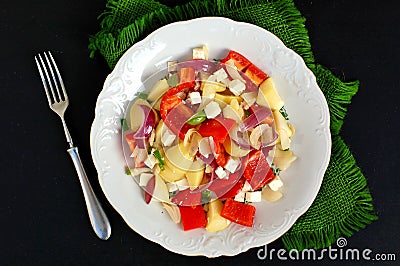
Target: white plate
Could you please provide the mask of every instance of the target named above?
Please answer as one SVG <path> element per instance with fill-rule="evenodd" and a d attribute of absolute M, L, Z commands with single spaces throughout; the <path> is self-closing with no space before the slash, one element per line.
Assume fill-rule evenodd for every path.
<path fill-rule="evenodd" d="M 107 78 L 98 99 L 91 134 L 91 144 L 92 156 L 99 175 L 99 181 L 108 200 L 131 228 L 144 237 L 161 245 L 170 251 L 187 255 L 202 255 L 210 257 L 225 255 L 233 256 L 252 248 L 270 243 L 284 234 L 310 206 L 318 192 L 330 158 L 331 142 L 329 127 L 329 110 L 325 99 L 316 82 L 315 76 L 306 66 L 301 57 L 287 47 L 275 36 L 262 28 L 249 24 L 237 22 L 225 18 L 213 17 L 206 17 L 187 21 L 174 23 L 158 29 L 142 41 L 132 46 L 121 58 L 113 71 Z M 291 146 L 298 158 L 292 166 L 280 176 L 285 184 L 284 198 L 275 203 L 255 203 L 257 210 L 253 229 L 232 224 L 225 230 L 215 233 L 209 233 L 202 229 L 184 232 L 180 225 L 175 225 L 157 201 L 148 205 L 144 202 L 142 191 L 132 178 L 124 173 L 125 162 L 121 144 L 120 119 L 124 116 L 125 110 L 144 80 L 150 75 L 164 68 L 167 61 L 189 59 L 191 55 L 191 49 L 205 44 L 209 47 L 210 58 L 223 58 L 231 48 L 244 55 L 274 79 L 280 94 L 284 100 L 291 122 L 296 127 L 296 133 Z"/>

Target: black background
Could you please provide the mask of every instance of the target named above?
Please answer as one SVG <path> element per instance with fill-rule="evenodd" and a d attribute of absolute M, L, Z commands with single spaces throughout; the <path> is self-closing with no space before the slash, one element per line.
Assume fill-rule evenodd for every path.
<path fill-rule="evenodd" d="M 110 70 L 99 54 L 93 59 L 88 59 L 88 37 L 99 30 L 98 16 L 105 8 L 105 0 L 80 1 L 76 0 L 44 0 L 26 1 L 2 1 L 0 9 L 0 104 L 1 108 L 0 197 L 1 202 L 0 265 L 129 265 L 139 264 L 224 263 L 249 265 L 272 263 L 257 259 L 257 247 L 235 257 L 224 257 L 211 260 L 201 257 L 186 257 L 172 253 L 140 236 L 129 228 L 107 201 L 100 187 L 90 153 L 89 136 L 96 100 L 105 79 Z M 296 5 L 307 19 L 307 26 L 316 60 L 347 81 L 358 79 L 361 83 L 359 92 L 353 99 L 341 133 L 357 160 L 367 179 L 374 201 L 379 220 L 347 239 L 349 248 L 370 249 L 375 253 L 395 253 L 399 262 L 399 173 L 397 168 L 400 164 L 398 149 L 400 145 L 399 106 L 400 86 L 400 29 L 400 7 L 397 1 L 296 1 Z M 76 173 L 66 152 L 67 146 L 59 119 L 49 110 L 33 58 L 35 54 L 45 50 L 52 50 L 61 69 L 70 100 L 70 106 L 66 114 L 67 122 L 76 145 L 80 147 L 80 153 L 90 180 L 111 221 L 112 235 L 108 241 L 99 241 L 91 229 Z M 267 246 L 277 249 L 284 247 L 280 239 Z M 273 264 L 287 264 L 294 261 L 280 261 L 275 257 Z M 171 4 L 185 1 L 161 1 Z M 352 261 L 340 261 L 340 264 L 352 264 Z M 325 263 L 332 264 L 339 261 L 333 262 L 326 258 Z M 376 260 L 367 263 L 380 264 Z M 309 265 L 313 261 L 302 261 Z"/>

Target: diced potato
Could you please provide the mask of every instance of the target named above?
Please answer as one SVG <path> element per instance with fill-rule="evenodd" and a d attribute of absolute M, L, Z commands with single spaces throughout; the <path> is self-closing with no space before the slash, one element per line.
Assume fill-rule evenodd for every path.
<path fill-rule="evenodd" d="M 225 90 L 226 88 L 227 87 L 223 84 L 215 82 L 210 82 L 204 81 L 206 82 L 202 82 L 201 88 L 202 92 L 202 96 L 205 97 L 214 98 L 216 93 L 217 92 L 221 92 Z"/>
<path fill-rule="evenodd" d="M 169 88 L 169 86 L 166 79 L 162 79 L 156 82 L 156 83 L 150 91 L 148 95 L 147 99 L 151 101 L 155 101 L 159 99 Z"/>
<path fill-rule="evenodd" d="M 215 200 L 208 203 L 207 221 L 206 230 L 209 232 L 216 232 L 225 229 L 231 222 L 220 215 L 223 207 L 223 203 L 218 199 Z"/>
<path fill-rule="evenodd" d="M 272 78 L 270 77 L 264 81 L 260 84 L 259 91 L 256 102 L 260 105 L 271 108 L 273 111 L 281 109 L 284 105 L 284 103 L 278 93 Z"/>
<path fill-rule="evenodd" d="M 182 171 L 175 167 L 174 167 L 171 169 L 167 163 L 168 162 L 167 158 L 164 158 L 164 159 L 166 163 L 164 166 L 164 170 L 161 170 L 157 163 L 157 165 L 155 167 L 156 172 L 157 172 L 164 181 L 169 182 L 175 182 L 185 178 L 185 172 Z"/>
<path fill-rule="evenodd" d="M 283 194 L 279 191 L 274 191 L 268 186 L 264 186 L 264 188 L 262 190 L 262 198 L 267 201 L 272 202 L 274 202 L 282 198 Z"/>
<path fill-rule="evenodd" d="M 186 174 L 186 177 L 191 188 L 195 188 L 199 186 L 201 183 L 203 179 L 204 174 L 204 170 L 205 166 L 204 163 L 198 160 L 196 160 L 191 166 L 189 170 Z"/>
<path fill-rule="evenodd" d="M 269 151 L 269 156 L 273 157 L 273 162 L 276 167 L 283 171 L 287 169 L 291 164 L 293 162 L 298 158 L 293 154 L 293 152 L 289 150 L 286 151 L 278 149 L 273 150 Z"/>
<path fill-rule="evenodd" d="M 163 202 L 169 202 L 169 193 L 168 188 L 163 179 L 158 173 L 155 173 L 155 186 L 153 195 L 152 199 L 154 199 Z"/>
<path fill-rule="evenodd" d="M 282 150 L 283 148 L 285 150 L 290 148 L 290 144 L 291 142 L 290 137 L 293 135 L 294 131 L 292 126 L 289 126 L 289 124 L 279 111 L 280 110 L 274 110 L 273 113 L 276 129 L 277 132 L 279 136 L 280 142 L 282 146 Z"/>

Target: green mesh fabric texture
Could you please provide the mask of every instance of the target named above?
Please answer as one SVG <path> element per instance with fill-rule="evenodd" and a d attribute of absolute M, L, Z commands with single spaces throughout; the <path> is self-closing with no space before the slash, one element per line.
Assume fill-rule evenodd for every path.
<path fill-rule="evenodd" d="M 217 0 L 193 1 L 182 6 L 168 7 L 156 1 L 150 0 L 123 0 L 117 1 L 111 0 L 107 3 L 106 10 L 101 17 L 101 30 L 90 38 L 89 48 L 93 57 L 98 50 L 112 69 L 120 57 L 129 47 L 156 29 L 168 23 L 205 16 L 220 16 L 257 25 L 273 33 L 283 41 L 285 45 L 299 54 L 316 76 L 317 81 L 327 100 L 330 110 L 332 142 L 332 152 L 331 159 L 320 190 L 314 202 L 307 212 L 299 218 L 293 226 L 281 239 L 287 249 L 324 248 L 330 246 L 338 238 L 343 235 L 348 237 L 368 224 L 377 219 L 373 209 L 373 202 L 364 176 L 357 166 L 354 158 L 339 134 L 347 109 L 352 97 L 356 94 L 359 85 L 358 81 L 350 82 L 343 82 L 328 70 L 315 62 L 309 41 L 304 19 L 291 0 L 268 1 L 264 0 Z"/>

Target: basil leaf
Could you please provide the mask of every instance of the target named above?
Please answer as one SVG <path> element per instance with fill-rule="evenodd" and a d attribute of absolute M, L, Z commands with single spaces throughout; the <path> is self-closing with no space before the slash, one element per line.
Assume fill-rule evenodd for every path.
<path fill-rule="evenodd" d="M 203 110 L 199 112 L 198 112 L 192 116 L 192 117 L 188 119 L 186 123 L 190 124 L 191 125 L 197 125 L 201 123 L 206 120 L 207 117 L 204 110 Z"/>
<path fill-rule="evenodd" d="M 179 82 L 179 78 L 177 73 L 173 74 L 167 79 L 167 82 L 170 87 L 174 87 L 178 85 Z"/>

